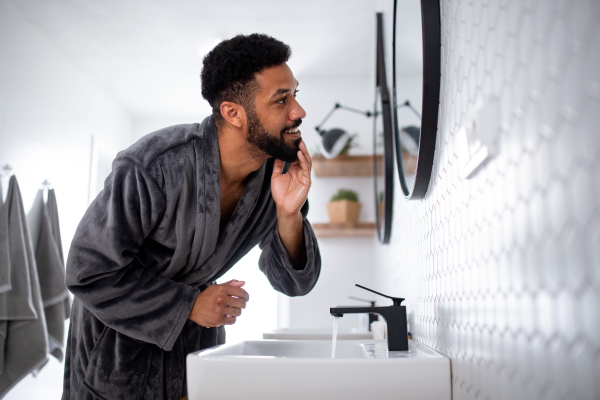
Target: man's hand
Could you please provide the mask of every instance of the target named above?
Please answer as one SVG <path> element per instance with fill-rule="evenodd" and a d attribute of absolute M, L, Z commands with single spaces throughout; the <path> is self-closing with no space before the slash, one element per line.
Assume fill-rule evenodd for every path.
<path fill-rule="evenodd" d="M 309 154 L 303 141 L 299 144 L 298 158 L 290 167 L 286 174 L 282 174 L 283 164 L 283 160 L 275 160 L 271 180 L 271 192 L 279 213 L 281 212 L 289 216 L 296 216 L 306 200 L 311 183 L 311 170 L 312 162 Z"/>
<path fill-rule="evenodd" d="M 236 317 L 240 316 L 242 311 L 246 306 L 246 302 L 250 300 L 247 292 L 241 288 L 245 283 L 244 281 L 232 280 L 222 284 L 215 284 L 208 287 L 202 292 L 198 296 L 192 310 L 187 318 L 204 327 L 217 327 L 223 325 L 233 325 L 236 321 Z"/>
<path fill-rule="evenodd" d="M 275 159 L 271 183 L 271 192 L 277 208 L 278 228 L 281 241 L 295 269 L 302 270 L 306 263 L 306 258 L 302 218 L 300 211 L 306 200 L 311 184 L 311 173 L 312 161 L 303 141 L 299 143 L 298 160 L 291 164 L 290 168 L 286 174 L 282 174 L 283 161 Z"/>

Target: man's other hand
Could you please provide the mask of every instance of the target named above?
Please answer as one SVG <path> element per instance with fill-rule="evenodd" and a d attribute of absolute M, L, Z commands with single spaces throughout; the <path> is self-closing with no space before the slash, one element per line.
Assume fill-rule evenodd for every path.
<path fill-rule="evenodd" d="M 198 296 L 192 310 L 187 318 L 204 327 L 217 327 L 223 325 L 230 325 L 234 324 L 249 300 L 249 296 L 247 292 L 241 288 L 245 283 L 244 281 L 233 280 L 220 284 L 215 284 L 208 287 L 202 292 Z"/>

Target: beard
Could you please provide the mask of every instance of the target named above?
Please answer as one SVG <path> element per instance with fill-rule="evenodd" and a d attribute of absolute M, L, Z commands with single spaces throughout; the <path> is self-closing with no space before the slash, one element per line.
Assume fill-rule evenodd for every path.
<path fill-rule="evenodd" d="M 285 140 L 285 131 L 295 128 L 301 124 L 301 119 L 296 120 L 292 125 L 284 128 L 280 133 L 279 137 L 275 137 L 266 130 L 262 125 L 258 117 L 253 109 L 247 109 L 248 128 L 247 141 L 257 149 L 271 157 L 290 163 L 295 162 L 298 158 L 297 153 L 299 150 L 299 145 L 303 138 L 299 138 L 290 143 Z"/>

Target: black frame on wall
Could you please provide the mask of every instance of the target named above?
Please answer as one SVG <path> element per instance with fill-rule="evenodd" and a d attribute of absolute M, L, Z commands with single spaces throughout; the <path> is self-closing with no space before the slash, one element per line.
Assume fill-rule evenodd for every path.
<path fill-rule="evenodd" d="M 393 95 L 394 117 L 394 133 L 397 165 L 399 173 L 401 188 L 406 199 L 411 200 L 421 199 L 426 195 L 430 180 L 434 159 L 437 131 L 439 104 L 441 69 L 441 33 L 439 0 L 421 0 L 422 41 L 423 55 L 423 71 L 421 120 L 421 130 L 419 140 L 419 146 L 414 181 L 412 190 L 408 187 L 404 171 L 400 149 L 400 133 L 398 121 L 398 114 L 399 102 L 397 96 L 396 57 L 396 21 L 398 0 L 394 0 L 393 36 L 392 41 L 393 63 Z"/>
<path fill-rule="evenodd" d="M 383 31 L 383 13 L 377 13 L 376 18 L 377 26 L 376 87 L 374 123 L 374 131 L 373 135 L 374 145 L 374 155 L 373 159 L 374 167 L 374 185 L 376 212 L 376 225 L 379 239 L 382 244 L 389 244 L 391 233 L 393 202 L 393 186 L 394 143 L 392 123 L 391 98 L 387 84 L 387 79 L 385 65 Z M 377 119 L 380 113 L 383 120 L 383 142 L 384 148 L 383 163 L 384 187 L 383 212 L 383 220 L 380 219 L 379 210 L 379 203 L 377 185 L 377 156 L 376 152 L 377 148 Z M 381 102 L 380 107 L 376 104 L 379 99 Z M 381 112 L 377 112 L 380 108 Z"/>

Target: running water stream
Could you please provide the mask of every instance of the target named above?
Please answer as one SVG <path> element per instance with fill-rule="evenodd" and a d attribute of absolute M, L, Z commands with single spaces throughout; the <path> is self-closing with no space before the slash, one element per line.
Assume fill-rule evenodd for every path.
<path fill-rule="evenodd" d="M 335 358 L 336 345 L 337 339 L 337 334 L 338 328 L 339 318 L 340 317 L 336 316 L 334 317 L 333 328 L 332 340 L 331 357 L 332 359 Z"/>

